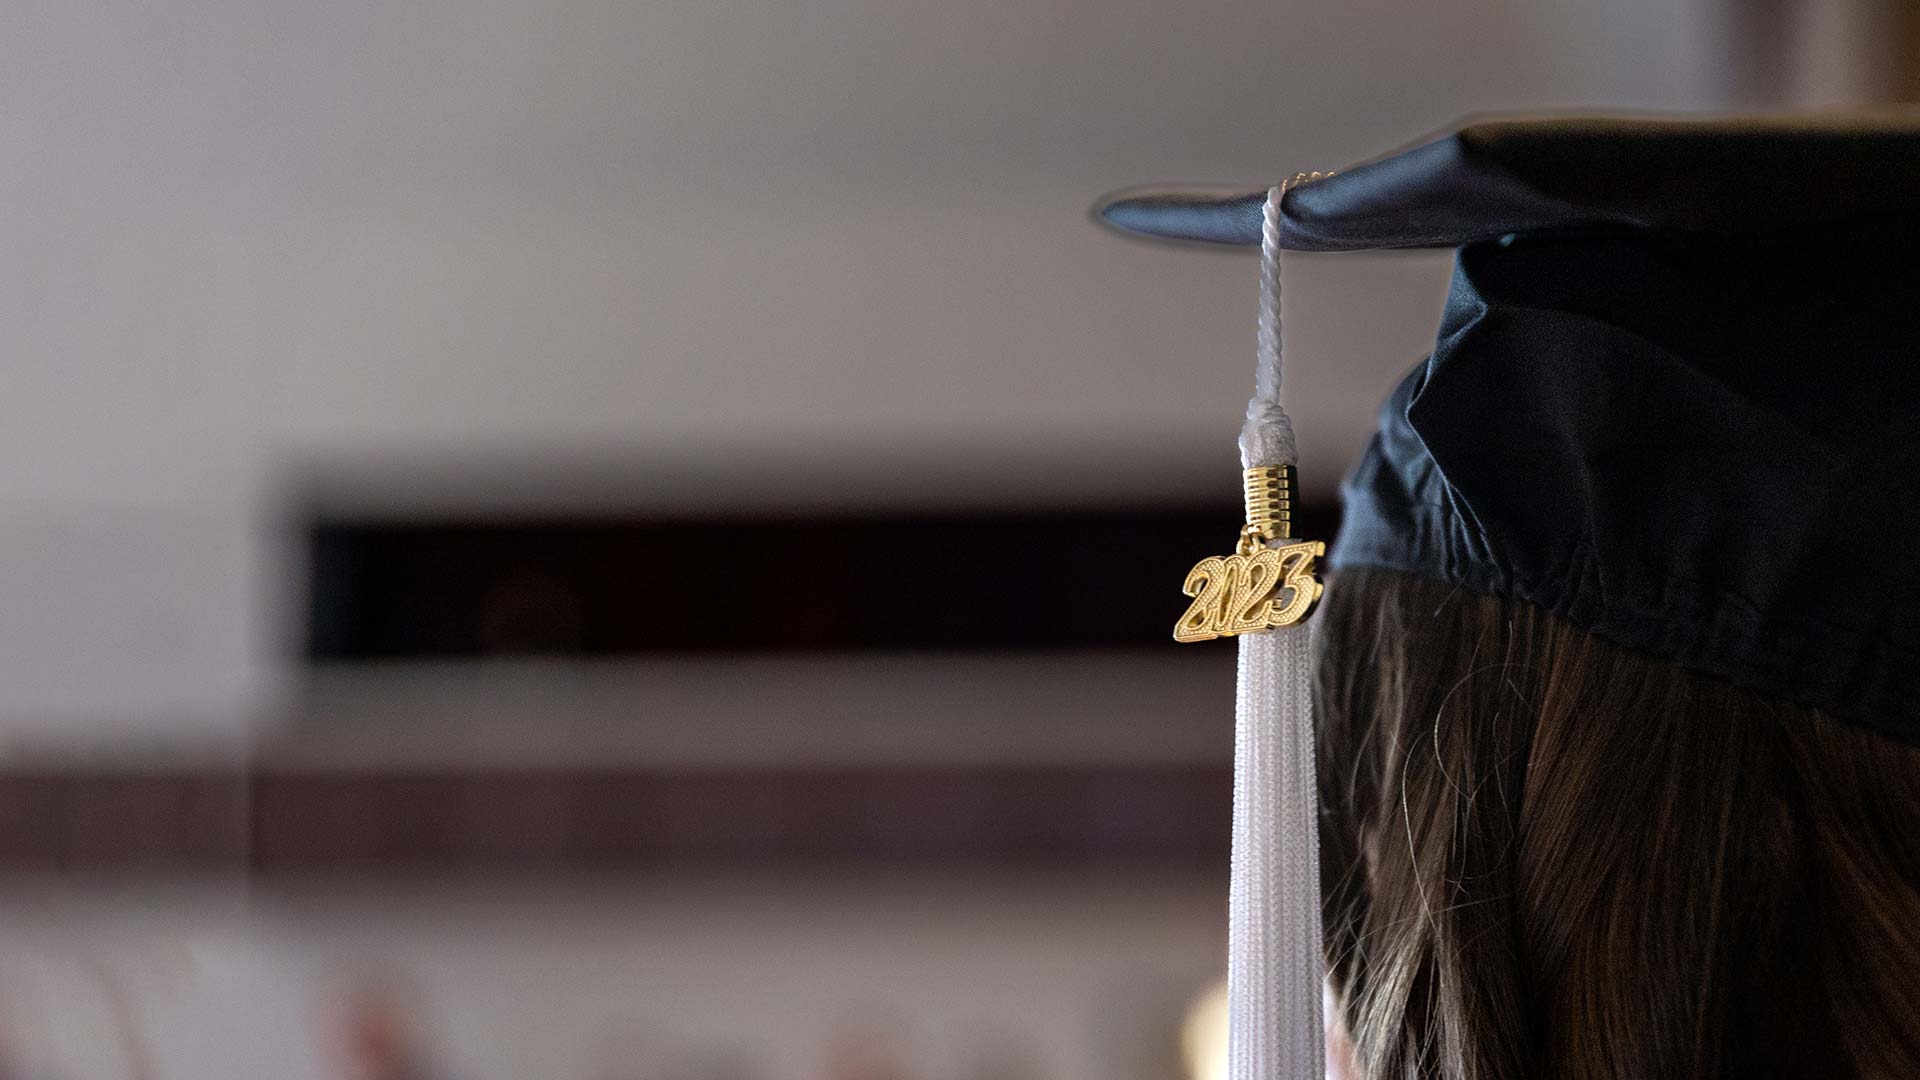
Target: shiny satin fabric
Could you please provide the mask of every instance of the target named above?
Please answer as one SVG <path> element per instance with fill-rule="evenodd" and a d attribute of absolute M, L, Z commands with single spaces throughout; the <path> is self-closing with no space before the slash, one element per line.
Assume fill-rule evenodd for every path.
<path fill-rule="evenodd" d="M 1704 120 L 1554 117 L 1484 121 L 1290 191 L 1282 206 L 1283 246 L 1291 250 L 1330 251 L 1459 246 L 1512 233 L 1607 225 L 1719 235 L 1755 235 L 1920 211 L 1920 108 L 1890 108 L 1876 112 Z M 1147 236 L 1225 244 L 1258 245 L 1264 191 L 1227 193 L 1187 188 L 1141 188 L 1112 193 L 1095 210 L 1117 229 Z M 1326 162 L 1288 162 L 1286 171 L 1329 167 Z"/>
<path fill-rule="evenodd" d="M 1331 565 L 1390 567 L 1539 605 L 1606 639 L 1920 743 L 1920 498 L 1920 258 L 1920 229 L 1875 226 L 1734 243 L 1621 232 L 1481 242 L 1462 249 L 1436 349 L 1390 395 L 1371 445 L 1343 487 L 1346 510 Z"/>

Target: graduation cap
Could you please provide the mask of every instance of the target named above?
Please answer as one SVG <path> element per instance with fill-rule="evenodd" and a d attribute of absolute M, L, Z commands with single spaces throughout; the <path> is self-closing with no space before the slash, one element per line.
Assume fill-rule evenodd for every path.
<path fill-rule="evenodd" d="M 1262 246 L 1264 294 L 1259 387 L 1246 433 L 1251 547 L 1286 550 L 1303 542 L 1256 523 L 1256 467 L 1291 463 L 1291 438 L 1279 409 L 1278 254 L 1442 247 L 1460 249 L 1434 348 L 1388 395 L 1370 444 L 1343 484 L 1344 518 L 1327 560 L 1334 567 L 1382 567 L 1541 607 L 1600 638 L 1903 741 L 1920 745 L 1920 437 L 1920 110 L 1715 120 L 1544 118 L 1478 122 L 1371 163 L 1242 195 L 1153 188 L 1122 192 L 1101 203 L 1100 217 L 1125 232 L 1184 241 Z M 1279 620 L 1194 618 L 1196 624 L 1243 633 L 1235 802 L 1231 1069 L 1236 1080 L 1320 1075 L 1317 867 L 1305 633 Z M 1258 598 L 1275 612 L 1318 585 L 1300 565 L 1266 583 L 1249 563 L 1227 608 Z"/>

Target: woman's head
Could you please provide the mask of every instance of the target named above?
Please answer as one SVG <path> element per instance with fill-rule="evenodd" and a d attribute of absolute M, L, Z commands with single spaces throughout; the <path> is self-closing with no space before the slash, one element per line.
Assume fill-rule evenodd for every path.
<path fill-rule="evenodd" d="M 1328 957 L 1344 1020 L 1368 1080 L 1552 1077 L 1920 1076 L 1920 751 L 1607 643 L 1533 608 L 1382 570 L 1350 570 L 1330 586 L 1320 621 L 1322 856 Z"/>

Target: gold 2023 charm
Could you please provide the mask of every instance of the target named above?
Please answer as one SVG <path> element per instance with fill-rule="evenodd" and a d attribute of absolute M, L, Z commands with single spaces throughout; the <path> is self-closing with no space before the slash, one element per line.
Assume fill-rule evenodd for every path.
<path fill-rule="evenodd" d="M 1175 641 L 1192 642 L 1293 625 L 1307 617 L 1324 590 L 1315 575 L 1315 559 L 1324 555 L 1325 543 L 1316 541 L 1288 544 L 1278 548 L 1263 547 L 1252 553 L 1204 559 L 1189 572 L 1183 591 L 1195 599 L 1174 627 Z"/>
<path fill-rule="evenodd" d="M 1305 541 L 1269 546 L 1269 542 L 1291 540 L 1290 503 L 1293 466 L 1251 468 L 1244 472 L 1247 518 L 1235 555 L 1202 559 L 1189 573 L 1182 590 L 1194 600 L 1176 624 L 1173 637 L 1178 642 L 1199 641 L 1294 625 L 1308 617 L 1324 590 L 1316 575 L 1315 560 L 1325 555 L 1324 542 Z"/>

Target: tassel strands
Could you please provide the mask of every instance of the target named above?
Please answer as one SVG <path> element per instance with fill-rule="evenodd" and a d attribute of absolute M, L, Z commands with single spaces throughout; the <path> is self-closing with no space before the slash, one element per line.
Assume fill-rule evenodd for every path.
<path fill-rule="evenodd" d="M 1292 626 L 1239 636 L 1229 942 L 1229 1080 L 1301 1080 L 1324 1077 L 1323 956 L 1319 890 L 1317 800 L 1311 693 L 1311 644 L 1305 626 Z M 1279 401 L 1282 376 L 1279 259 L 1279 207 L 1287 189 L 1321 174 L 1302 174 L 1271 190 L 1264 211 L 1256 391 L 1240 439 L 1244 469 L 1295 465 L 1297 456 L 1291 423 Z"/>

